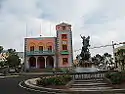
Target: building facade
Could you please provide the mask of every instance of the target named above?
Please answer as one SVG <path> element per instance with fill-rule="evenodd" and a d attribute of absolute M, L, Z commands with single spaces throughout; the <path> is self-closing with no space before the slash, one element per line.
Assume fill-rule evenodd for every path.
<path fill-rule="evenodd" d="M 69 67 L 72 65 L 73 61 L 72 44 L 72 36 L 71 25 L 65 23 L 61 23 L 61 24 L 56 25 L 56 32 L 57 36 L 55 37 L 45 37 L 29 38 L 25 38 L 25 52 L 24 50 L 25 68 L 28 69 L 34 69 L 38 68 L 36 69 L 53 68 L 58 68 L 56 67 L 60 68 Z"/>

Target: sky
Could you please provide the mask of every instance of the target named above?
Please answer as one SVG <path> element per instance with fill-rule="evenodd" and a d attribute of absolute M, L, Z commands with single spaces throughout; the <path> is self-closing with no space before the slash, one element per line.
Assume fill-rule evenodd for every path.
<path fill-rule="evenodd" d="M 80 34 L 83 36 L 90 36 L 90 43 L 91 47 L 110 44 L 113 40 L 116 43 L 125 41 L 124 37 L 125 35 L 125 8 L 124 3 L 125 5 L 125 0 L 0 0 L 0 45 L 4 46 L 5 49 L 11 48 L 15 48 L 18 51 L 23 51 L 24 49 L 24 37 L 27 37 L 38 36 L 42 33 L 42 36 L 56 36 L 56 32 L 55 27 L 58 23 L 64 22 L 68 23 L 72 25 L 73 43 L 74 59 L 76 55 L 80 53 L 80 51 L 74 51 L 81 48 L 82 46 L 82 39 L 80 38 Z M 105 52 L 112 53 L 112 47 L 104 47 L 106 48 L 95 49 L 91 49 L 90 51 L 92 56 L 105 53 Z"/>

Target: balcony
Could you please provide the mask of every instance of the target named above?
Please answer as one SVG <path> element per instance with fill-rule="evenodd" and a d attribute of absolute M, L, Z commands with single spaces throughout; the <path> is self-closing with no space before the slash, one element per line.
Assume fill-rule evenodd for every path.
<path fill-rule="evenodd" d="M 61 53 L 60 51 L 61 55 L 68 55 L 70 53 L 67 51 L 61 51 Z"/>
<path fill-rule="evenodd" d="M 55 55 L 55 51 L 27 51 L 26 54 L 27 56 L 38 55 Z"/>

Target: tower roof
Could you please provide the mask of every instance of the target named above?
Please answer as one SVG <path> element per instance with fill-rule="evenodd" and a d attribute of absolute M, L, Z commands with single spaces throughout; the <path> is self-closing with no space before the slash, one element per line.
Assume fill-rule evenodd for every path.
<path fill-rule="evenodd" d="M 71 25 L 63 22 L 57 25 L 58 26 L 71 26 Z"/>

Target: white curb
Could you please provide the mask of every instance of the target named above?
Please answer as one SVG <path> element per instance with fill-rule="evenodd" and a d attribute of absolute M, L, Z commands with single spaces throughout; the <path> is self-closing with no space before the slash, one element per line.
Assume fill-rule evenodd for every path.
<path fill-rule="evenodd" d="M 31 88 L 43 89 L 44 90 L 45 89 L 45 90 L 50 90 L 51 91 L 52 90 L 52 91 L 64 91 L 64 92 L 68 90 L 65 90 L 65 89 L 53 89 L 53 88 L 45 88 L 45 87 L 36 86 L 36 83 L 34 82 L 36 79 L 39 79 L 39 78 L 33 78 L 33 79 L 29 79 L 24 82 L 27 86 L 31 87 L 31 88 L 27 88 L 31 90 L 34 90 L 34 91 L 41 91 L 41 90 L 31 89 Z M 125 91 L 125 89 L 108 89 L 108 90 L 84 90 L 84 91 L 91 91 L 92 92 L 92 91 L 94 92 L 94 91 L 105 92 L 105 91 L 120 91 L 120 90 L 124 90 Z M 72 92 L 77 90 L 69 90 L 70 91 Z M 26 88 L 26 87 L 23 87 L 22 85 L 21 87 Z M 80 92 L 79 90 L 78 92 Z M 20 85 L 19 86 L 20 86 Z M 45 91 L 44 91 L 45 92 Z M 46 91 L 47 92 L 47 91 Z"/>

